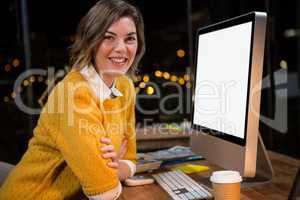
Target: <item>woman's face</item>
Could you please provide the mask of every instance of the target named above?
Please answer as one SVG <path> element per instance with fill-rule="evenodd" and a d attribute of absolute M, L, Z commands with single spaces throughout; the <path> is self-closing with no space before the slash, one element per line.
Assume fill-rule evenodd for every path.
<path fill-rule="evenodd" d="M 136 28 L 134 21 L 128 17 L 122 17 L 112 24 L 105 33 L 103 40 L 98 47 L 96 54 L 95 64 L 96 69 L 103 79 L 106 84 L 111 84 L 116 77 L 126 73 L 132 64 L 136 55 L 137 48 L 138 46 Z"/>

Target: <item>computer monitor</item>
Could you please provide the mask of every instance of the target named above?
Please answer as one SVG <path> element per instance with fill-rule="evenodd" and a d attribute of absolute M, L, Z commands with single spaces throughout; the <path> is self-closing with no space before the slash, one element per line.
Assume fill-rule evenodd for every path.
<path fill-rule="evenodd" d="M 259 120 L 261 91 L 261 83 L 263 67 L 266 25 L 266 13 L 260 12 L 253 12 L 224 21 L 202 28 L 198 29 L 197 36 L 194 76 L 192 115 L 192 125 L 191 146 L 193 151 L 201 155 L 211 162 L 229 170 L 236 170 L 240 172 L 243 177 L 256 177 L 259 171 L 261 175 L 270 178 L 273 172 L 261 139 L 259 132 Z"/>

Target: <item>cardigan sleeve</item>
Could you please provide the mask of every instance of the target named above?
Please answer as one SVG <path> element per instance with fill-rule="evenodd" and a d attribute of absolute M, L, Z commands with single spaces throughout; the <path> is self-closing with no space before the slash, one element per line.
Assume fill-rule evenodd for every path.
<path fill-rule="evenodd" d="M 116 170 L 108 167 L 107 163 L 111 160 L 102 158 L 100 149 L 102 145 L 99 140 L 101 137 L 106 135 L 106 132 L 102 124 L 101 116 L 101 112 L 98 107 L 87 88 L 83 87 L 78 87 L 75 89 L 65 84 L 61 90 L 65 93 L 57 95 L 59 96 L 63 95 L 63 98 L 58 97 L 57 106 L 61 108 L 61 112 L 59 111 L 58 117 L 59 119 L 58 126 L 59 133 L 56 140 L 58 148 L 62 154 L 63 158 L 76 176 L 78 177 L 84 192 L 87 196 L 97 195 L 113 189 L 118 186 L 119 182 Z"/>

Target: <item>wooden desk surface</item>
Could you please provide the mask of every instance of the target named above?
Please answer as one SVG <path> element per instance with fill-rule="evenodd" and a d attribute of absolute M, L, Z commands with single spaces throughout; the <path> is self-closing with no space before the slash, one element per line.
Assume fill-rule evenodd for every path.
<path fill-rule="evenodd" d="M 294 177 L 295 177 L 298 167 L 300 167 L 300 160 L 294 159 L 287 156 L 283 155 L 277 153 L 269 152 L 270 158 L 272 162 L 275 173 L 272 183 L 258 186 L 251 188 L 241 189 L 241 200 L 286 200 L 291 189 Z M 164 190 L 156 183 L 149 185 L 134 187 L 128 187 L 124 186 L 123 191 L 119 199 L 120 200 L 169 200 L 170 198 Z M 219 169 L 215 166 L 211 166 L 207 161 L 197 161 L 198 164 L 209 165 L 211 170 L 207 172 L 197 173 L 192 175 L 192 178 L 196 179 L 201 179 L 201 177 L 209 177 L 213 170 Z"/>

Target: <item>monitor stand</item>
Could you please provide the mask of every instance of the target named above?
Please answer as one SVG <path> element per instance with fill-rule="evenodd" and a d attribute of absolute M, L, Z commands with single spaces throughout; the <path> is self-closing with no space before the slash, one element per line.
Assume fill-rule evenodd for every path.
<path fill-rule="evenodd" d="M 255 177 L 249 178 L 243 178 L 243 181 L 241 186 L 242 188 L 256 186 L 262 184 L 270 183 L 272 180 L 274 173 L 274 171 L 270 160 L 266 149 L 265 147 L 261 136 L 259 132 L 258 136 L 257 153 L 256 173 Z"/>
<path fill-rule="evenodd" d="M 260 133 L 258 135 L 257 154 L 256 173 L 255 177 L 247 178 L 243 178 L 243 181 L 241 185 L 241 188 L 253 187 L 258 185 L 270 183 L 274 174 L 274 172 L 273 168 L 262 139 Z M 206 178 L 201 178 L 199 179 L 199 183 L 203 184 L 211 189 L 212 187 L 209 177 L 204 177 Z"/>

